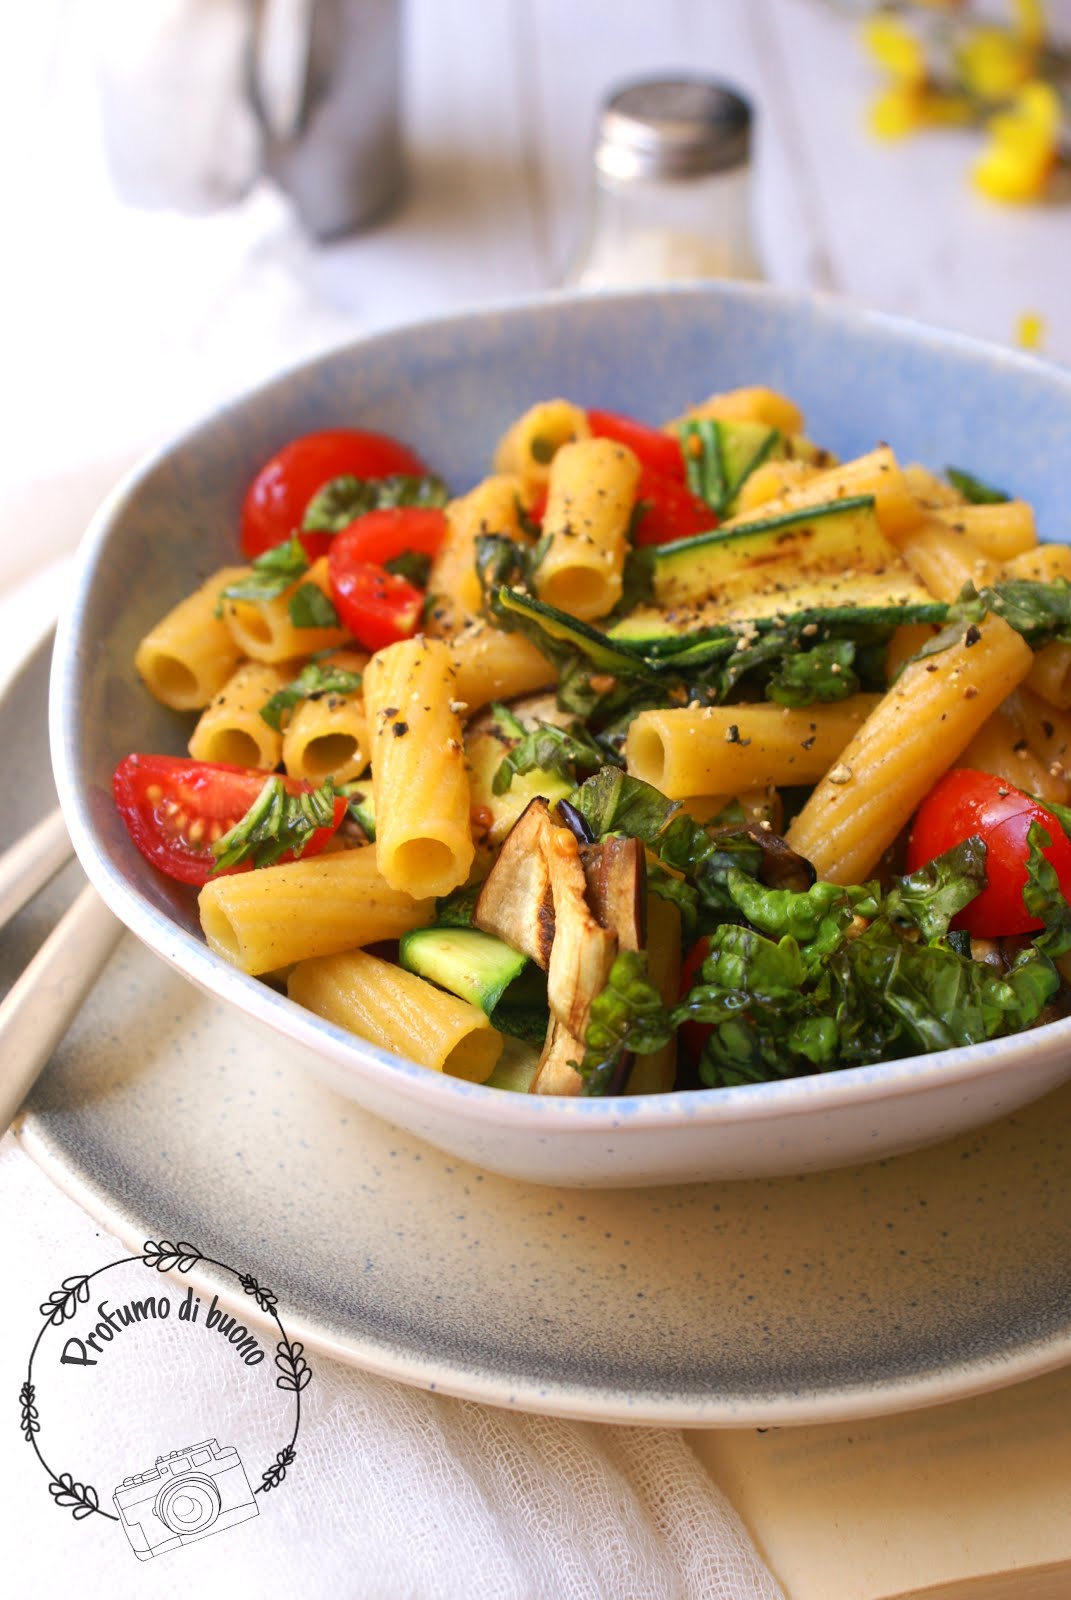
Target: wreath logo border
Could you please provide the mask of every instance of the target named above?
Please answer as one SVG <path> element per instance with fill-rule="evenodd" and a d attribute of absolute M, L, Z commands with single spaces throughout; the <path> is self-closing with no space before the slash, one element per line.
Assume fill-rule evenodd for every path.
<path fill-rule="evenodd" d="M 41 1419 L 36 1403 L 33 1366 L 40 1343 L 49 1327 L 57 1327 L 75 1316 L 80 1305 L 88 1304 L 90 1281 L 119 1266 L 139 1262 L 162 1273 L 171 1271 L 188 1272 L 200 1262 L 231 1274 L 262 1311 L 272 1319 L 279 1333 L 275 1356 L 276 1388 L 294 1395 L 294 1416 L 291 1436 L 264 1471 L 255 1494 L 267 1493 L 281 1486 L 296 1458 L 301 1416 L 301 1394 L 313 1377 L 301 1343 L 289 1340 L 278 1314 L 276 1294 L 253 1277 L 205 1254 L 189 1242 L 148 1239 L 141 1253 L 110 1262 L 88 1274 L 66 1277 L 39 1308 L 44 1321 L 31 1349 L 20 1393 L 20 1429 L 49 1478 L 49 1490 L 56 1505 L 71 1511 L 75 1521 L 96 1514 L 118 1523 L 119 1517 L 101 1507 L 98 1493 L 92 1484 L 77 1481 L 71 1472 L 56 1472 L 45 1458 L 40 1445 Z"/>

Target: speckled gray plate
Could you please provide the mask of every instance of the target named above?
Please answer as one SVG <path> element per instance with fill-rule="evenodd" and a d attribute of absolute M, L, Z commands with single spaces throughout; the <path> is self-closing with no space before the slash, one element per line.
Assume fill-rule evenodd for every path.
<path fill-rule="evenodd" d="M 26 1149 L 89 1211 L 133 1245 L 150 1236 L 195 1240 L 206 1253 L 251 1271 L 279 1294 L 288 1332 L 309 1346 L 402 1380 L 498 1404 L 606 1420 L 737 1426 L 827 1420 L 919 1406 L 1008 1383 L 1071 1360 L 1071 1085 L 983 1132 L 911 1156 L 808 1177 L 629 1191 L 549 1190 L 483 1174 L 388 1126 L 324 1089 L 232 1009 L 203 996 L 128 935 L 38 1087 L 17 1129 Z M 36 654 L 0 705 L 0 847 L 54 803 L 46 742 L 47 646 Z M 9 927 L 0 946 L 0 990 L 6 989 L 80 882 L 74 866 Z M 207 1285 L 226 1300 L 232 1287 L 223 1276 Z"/>

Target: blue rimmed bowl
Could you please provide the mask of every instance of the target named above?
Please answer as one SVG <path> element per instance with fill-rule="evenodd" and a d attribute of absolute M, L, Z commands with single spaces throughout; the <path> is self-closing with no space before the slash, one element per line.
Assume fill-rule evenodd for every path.
<path fill-rule="evenodd" d="M 215 568 L 234 561 L 241 494 L 261 462 L 294 435 L 336 425 L 371 426 L 406 439 L 459 491 L 483 476 L 504 426 L 537 399 L 557 395 L 659 421 L 715 390 L 756 382 L 784 389 L 804 408 L 809 434 L 845 458 L 888 440 L 903 460 L 964 465 L 1033 502 L 1043 535 L 1071 536 L 1071 376 L 1031 358 L 825 301 L 743 286 L 704 285 L 599 296 L 565 295 L 400 329 L 343 347 L 280 377 L 204 421 L 136 471 L 103 505 L 84 539 L 75 600 L 59 627 L 52 683 L 51 736 L 58 790 L 78 856 L 103 898 L 140 939 L 202 988 L 227 1000 L 278 1038 L 342 1095 L 450 1152 L 505 1175 L 552 1184 L 626 1186 L 818 1171 L 920 1147 L 1000 1117 L 1071 1077 L 1071 1018 L 987 1044 L 824 1075 L 739 1088 L 600 1100 L 521 1096 L 449 1079 L 370 1046 L 224 963 L 202 941 L 192 895 L 158 875 L 133 848 L 111 802 L 111 771 L 130 750 L 184 753 L 189 721 L 156 704 L 140 686 L 132 664 L 136 643 L 154 621 Z"/>

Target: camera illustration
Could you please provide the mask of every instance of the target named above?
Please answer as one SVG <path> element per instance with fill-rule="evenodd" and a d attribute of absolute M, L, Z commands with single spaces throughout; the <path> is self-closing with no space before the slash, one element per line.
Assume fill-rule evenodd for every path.
<path fill-rule="evenodd" d="M 113 1493 L 113 1500 L 130 1543 L 139 1560 L 147 1559 L 223 1530 L 260 1513 L 236 1448 L 221 1449 L 214 1438 L 157 1458 L 154 1469 L 126 1477 Z"/>

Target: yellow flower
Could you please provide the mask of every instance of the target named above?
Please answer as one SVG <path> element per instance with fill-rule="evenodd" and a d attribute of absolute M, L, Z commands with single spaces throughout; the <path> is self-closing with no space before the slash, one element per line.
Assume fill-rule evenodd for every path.
<path fill-rule="evenodd" d="M 998 27 L 982 26 L 970 31 L 959 44 L 956 54 L 959 73 L 966 88 L 984 101 L 999 102 L 1008 99 L 1031 74 L 1034 64 L 1034 52 L 1024 39 Z"/>
<path fill-rule="evenodd" d="M 1043 45 L 1046 35 L 1046 23 L 1044 6 L 1041 0 L 1013 0 L 1014 22 L 1015 30 L 1019 37 L 1035 51 Z"/>
<path fill-rule="evenodd" d="M 1018 318 L 1016 324 L 1016 341 L 1021 348 L 1032 351 L 1041 350 L 1046 331 L 1045 317 L 1035 311 L 1024 311 Z"/>
<path fill-rule="evenodd" d="M 875 96 L 869 111 L 869 124 L 872 132 L 879 138 L 893 140 L 909 136 L 926 124 L 924 97 L 912 86 L 894 85 Z"/>
<path fill-rule="evenodd" d="M 973 176 L 977 187 L 991 198 L 1012 202 L 1025 202 L 1039 198 L 1044 192 L 1057 157 L 1061 116 L 1060 98 L 1053 86 L 1039 79 L 1022 86 L 1008 110 L 991 118 L 987 126 L 988 144 L 974 169 Z"/>
<path fill-rule="evenodd" d="M 897 19 L 888 15 L 880 14 L 871 18 L 864 24 L 862 37 L 866 48 L 877 63 L 886 70 L 899 86 L 921 85 L 926 79 L 926 64 L 924 50 L 918 38 Z"/>

